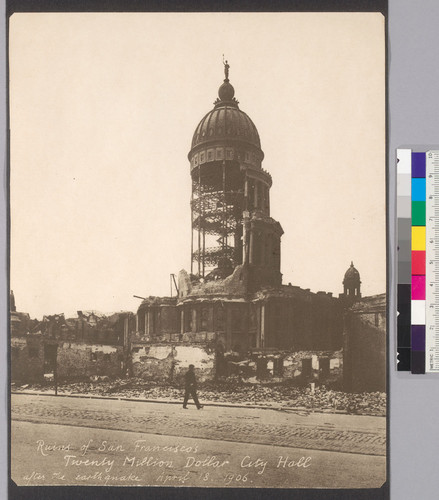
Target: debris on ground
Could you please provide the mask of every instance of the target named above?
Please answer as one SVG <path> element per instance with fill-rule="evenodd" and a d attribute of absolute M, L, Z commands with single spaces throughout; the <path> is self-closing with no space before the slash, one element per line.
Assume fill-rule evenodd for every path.
<path fill-rule="evenodd" d="M 379 392 L 367 393 L 350 393 L 329 389 L 324 386 L 316 387 L 312 393 L 310 387 L 299 387 L 284 383 L 274 384 L 265 384 L 260 381 L 248 381 L 244 384 L 238 379 L 224 380 L 204 383 L 198 390 L 198 395 L 200 400 L 207 403 L 225 403 L 246 406 L 254 406 L 290 410 L 305 410 L 309 412 L 345 413 L 350 414 L 378 416 L 386 416 L 386 393 Z M 84 395 L 107 396 L 132 399 L 169 400 L 182 400 L 184 390 L 180 385 L 134 378 L 111 380 L 107 377 L 95 377 L 92 381 L 62 383 L 58 384 L 58 393 L 68 395 Z M 53 391 L 54 387 L 53 383 L 30 384 L 14 387 L 14 391 L 27 390 L 42 392 Z"/>

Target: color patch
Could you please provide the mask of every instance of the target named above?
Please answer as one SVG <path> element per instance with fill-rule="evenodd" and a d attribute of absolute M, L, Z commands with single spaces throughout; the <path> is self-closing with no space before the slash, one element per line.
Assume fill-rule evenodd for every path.
<path fill-rule="evenodd" d="M 411 305 L 411 319 L 412 325 L 425 325 L 426 319 L 425 309 L 426 301 L 424 300 L 412 300 Z"/>
<path fill-rule="evenodd" d="M 416 351 L 412 350 L 411 353 L 411 373 L 414 374 L 424 374 L 425 372 L 425 352 L 423 351 Z"/>
<path fill-rule="evenodd" d="M 420 250 L 425 251 L 426 247 L 426 231 L 425 226 L 413 226 L 412 229 L 412 250 Z"/>
<path fill-rule="evenodd" d="M 411 285 L 398 283 L 397 288 L 397 302 L 398 306 L 397 325 L 397 343 L 399 349 L 401 347 L 406 348 L 410 348 L 411 344 Z M 399 370 L 402 370 L 402 366 L 399 365 Z"/>
<path fill-rule="evenodd" d="M 398 196 L 397 201 L 397 215 L 398 219 L 404 218 L 409 219 L 410 219 L 411 215 L 411 198 L 408 196 Z"/>
<path fill-rule="evenodd" d="M 412 152 L 412 156 L 411 160 L 412 164 L 411 166 L 412 170 L 412 177 L 414 178 L 418 177 L 425 178 L 426 176 L 426 156 L 425 152 Z"/>
<path fill-rule="evenodd" d="M 397 371 L 401 371 L 402 372 L 407 371 L 411 371 L 411 348 L 409 347 L 398 347 L 397 358 Z"/>
<path fill-rule="evenodd" d="M 411 192 L 412 201 L 425 201 L 426 199 L 426 183 L 425 178 L 412 178 L 412 194 Z"/>
<path fill-rule="evenodd" d="M 419 275 L 416 275 L 412 276 L 412 286 L 411 290 L 412 294 L 412 300 L 425 300 L 425 275 L 417 276 Z"/>
<path fill-rule="evenodd" d="M 410 263 L 411 261 L 411 256 L 412 252 L 411 247 L 411 241 L 410 240 L 406 241 L 399 241 L 398 244 L 398 266 L 400 262 L 403 263 Z"/>
<path fill-rule="evenodd" d="M 425 351 L 425 325 L 413 325 L 411 331 L 412 340 L 412 344 L 411 346 L 413 350 L 420 351 Z"/>
<path fill-rule="evenodd" d="M 411 284 L 411 275 L 412 277 L 411 268 L 411 264 L 408 260 L 408 262 L 398 262 L 398 274 L 397 272 L 398 279 L 398 283 L 403 284 Z"/>
<path fill-rule="evenodd" d="M 426 202 L 424 201 L 412 201 L 412 226 L 425 226 L 426 218 Z"/>
<path fill-rule="evenodd" d="M 397 189 L 398 197 L 411 197 L 411 174 L 398 174 L 397 177 Z"/>
<path fill-rule="evenodd" d="M 411 270 L 412 275 L 425 275 L 426 263 L 426 252 L 424 251 L 412 251 L 411 257 L 412 267 L 412 272 Z"/>
<path fill-rule="evenodd" d="M 412 168 L 411 163 L 412 165 L 412 154 L 411 149 L 397 149 L 397 168 L 398 174 L 411 174 Z"/>
<path fill-rule="evenodd" d="M 412 223 L 411 225 L 411 220 L 410 218 L 408 219 L 398 219 L 397 229 L 398 231 L 398 242 L 399 246 L 402 246 L 403 242 L 407 241 L 410 242 L 412 235 L 411 236 L 411 231 Z"/>

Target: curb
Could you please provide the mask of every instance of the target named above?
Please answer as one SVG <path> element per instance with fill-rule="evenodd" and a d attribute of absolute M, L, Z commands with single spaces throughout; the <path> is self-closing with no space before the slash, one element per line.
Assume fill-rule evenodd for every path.
<path fill-rule="evenodd" d="M 182 400 L 162 400 L 156 399 L 134 398 L 124 397 L 108 396 L 73 394 L 58 393 L 56 397 L 68 397 L 84 399 L 93 399 L 116 400 L 136 402 L 155 403 L 182 405 Z M 203 406 L 229 407 L 234 408 L 266 409 L 271 410 L 278 410 L 282 407 L 274 407 L 254 405 L 245 405 L 232 403 L 210 402 L 203 402 Z M 55 396 L 55 393 L 26 391 L 11 391 L 11 394 L 18 394 L 41 396 Z M 294 408 L 294 410 L 310 412 L 304 408 Z"/>

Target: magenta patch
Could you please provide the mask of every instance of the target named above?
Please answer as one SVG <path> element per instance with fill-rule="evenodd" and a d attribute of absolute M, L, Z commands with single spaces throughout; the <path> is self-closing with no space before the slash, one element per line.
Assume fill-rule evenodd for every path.
<path fill-rule="evenodd" d="M 412 278 L 412 300 L 425 300 L 426 293 L 425 288 L 425 276 L 423 275 L 413 275 Z"/>

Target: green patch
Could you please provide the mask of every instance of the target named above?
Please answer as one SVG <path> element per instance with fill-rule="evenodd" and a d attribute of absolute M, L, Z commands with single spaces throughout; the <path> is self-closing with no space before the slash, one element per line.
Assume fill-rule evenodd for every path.
<path fill-rule="evenodd" d="M 426 220 L 426 202 L 424 201 L 412 201 L 412 226 L 425 226 Z"/>

